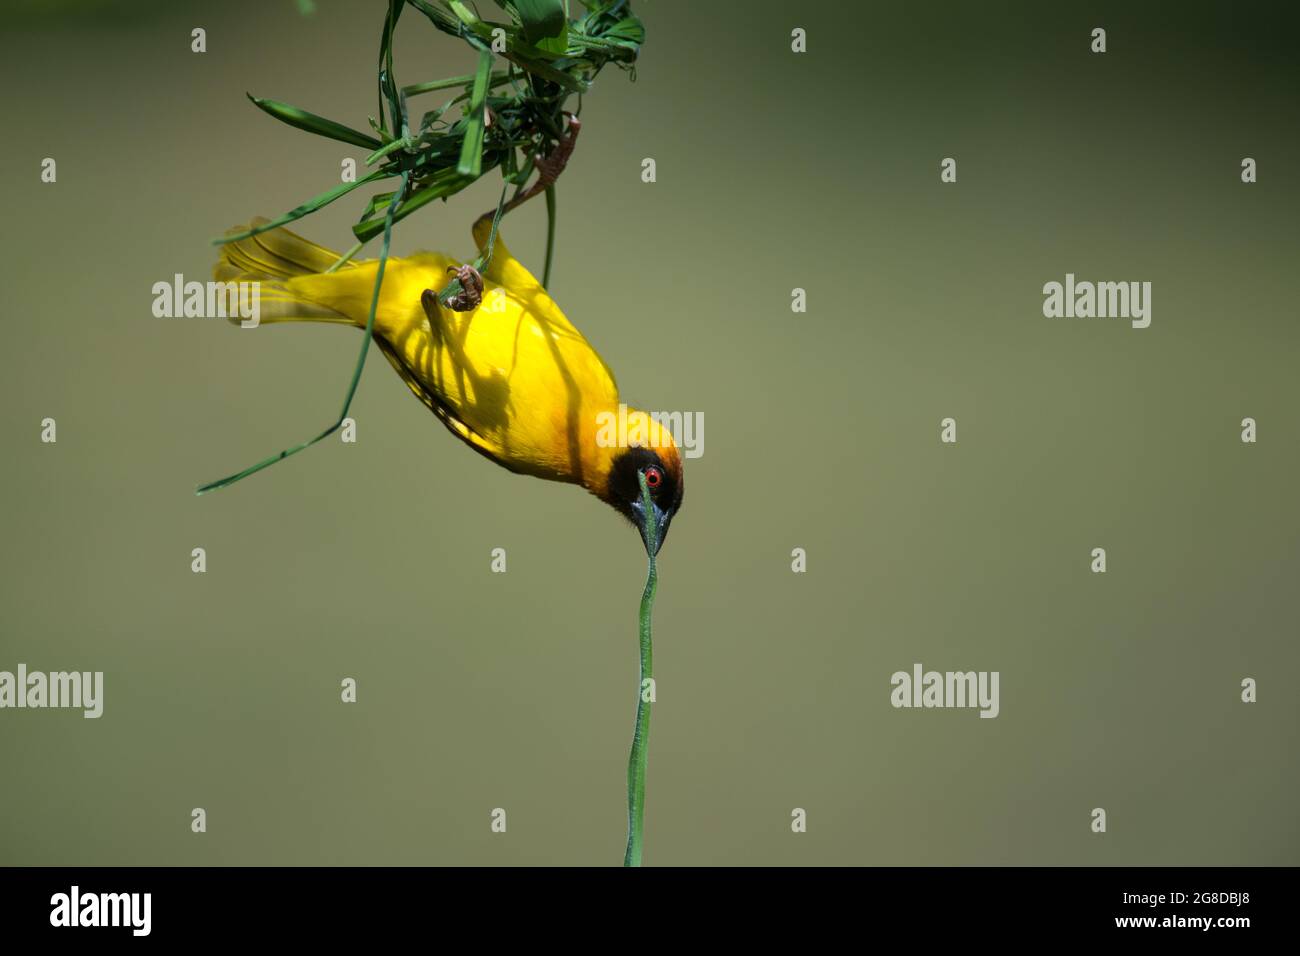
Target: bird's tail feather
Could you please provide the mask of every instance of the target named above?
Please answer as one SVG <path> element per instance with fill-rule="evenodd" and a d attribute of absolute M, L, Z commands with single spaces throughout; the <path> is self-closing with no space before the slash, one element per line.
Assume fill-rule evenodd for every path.
<path fill-rule="evenodd" d="M 352 262 L 346 263 L 335 272 L 326 273 L 339 258 L 337 254 L 282 227 L 223 244 L 213 277 L 220 282 L 258 282 L 259 323 L 301 321 L 326 322 L 364 326 L 366 321 L 337 307 L 361 299 L 374 280 L 374 270 Z M 269 221 L 259 216 L 245 227 L 236 227 L 231 233 L 245 232 Z M 234 315 L 231 320 L 238 323 L 241 317 Z"/>

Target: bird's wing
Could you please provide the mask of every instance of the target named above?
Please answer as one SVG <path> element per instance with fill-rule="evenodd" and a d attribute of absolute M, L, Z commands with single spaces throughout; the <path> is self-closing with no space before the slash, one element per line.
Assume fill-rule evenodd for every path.
<path fill-rule="evenodd" d="M 444 267 L 436 272 L 423 253 L 410 258 L 394 277 L 393 292 L 406 306 L 384 312 L 394 318 L 375 329 L 385 354 L 409 387 L 457 437 L 510 470 L 563 480 L 580 481 L 588 468 L 597 411 L 617 406 L 617 384 L 602 359 L 498 237 L 491 265 L 485 272 L 482 302 L 474 311 L 458 312 L 439 306 L 428 316 L 418 304 L 422 288 L 441 288 L 447 279 Z"/>
<path fill-rule="evenodd" d="M 530 308 L 546 313 L 552 328 L 561 328 L 585 341 L 581 333 L 566 317 L 550 297 L 542 284 L 511 252 L 499 230 L 492 247 L 492 254 L 482 274 L 486 280 L 496 283 L 507 290 L 514 297 L 526 302 Z M 480 253 L 485 255 L 491 229 L 490 217 L 479 218 L 473 228 L 473 236 Z"/>
<path fill-rule="evenodd" d="M 512 471 L 523 472 L 527 470 L 513 465 L 509 458 L 503 455 L 500 443 L 478 433 L 461 418 L 455 404 L 446 400 L 438 389 L 431 387 L 415 370 L 410 367 L 396 348 L 380 335 L 375 335 L 375 342 L 395 370 L 412 391 L 452 433 L 476 451 Z"/>

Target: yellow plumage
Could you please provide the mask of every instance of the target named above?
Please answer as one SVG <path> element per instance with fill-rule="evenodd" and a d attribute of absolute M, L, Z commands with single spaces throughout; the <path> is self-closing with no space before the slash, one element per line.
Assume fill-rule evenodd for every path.
<path fill-rule="evenodd" d="M 618 412 L 619 396 L 614 377 L 602 359 L 498 235 L 486 270 L 481 304 L 472 311 L 459 313 L 438 305 L 427 313 L 420 300 L 425 290 L 443 290 L 459 262 L 443 254 L 422 252 L 388 260 L 374 324 L 375 342 L 414 393 L 463 441 L 511 471 L 580 484 L 604 499 L 613 459 L 620 451 L 597 442 L 598 414 Z M 334 272 L 326 272 L 340 256 L 282 228 L 225 244 L 214 274 L 221 281 L 259 281 L 260 323 L 299 321 L 330 322 L 365 328 L 378 266 L 376 259 L 347 263 Z M 634 411 L 668 468 L 680 476 L 680 464 L 671 435 L 645 414 Z M 474 238 L 482 253 L 491 225 L 485 218 L 475 225 Z"/>

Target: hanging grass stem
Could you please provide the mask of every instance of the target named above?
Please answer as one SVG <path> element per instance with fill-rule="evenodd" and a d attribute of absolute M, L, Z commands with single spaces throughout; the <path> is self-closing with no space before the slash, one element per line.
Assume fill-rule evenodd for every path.
<path fill-rule="evenodd" d="M 642 861 L 645 797 L 652 688 L 646 681 L 653 681 L 652 629 L 651 620 L 657 585 L 656 555 L 649 549 L 647 578 L 640 605 L 639 619 L 640 672 L 636 721 L 628 768 L 628 834 L 624 860 L 624 867 L 640 866 Z M 647 541 L 657 541 L 657 525 L 654 508 L 644 472 L 639 474 L 643 508 L 647 518 Z"/>

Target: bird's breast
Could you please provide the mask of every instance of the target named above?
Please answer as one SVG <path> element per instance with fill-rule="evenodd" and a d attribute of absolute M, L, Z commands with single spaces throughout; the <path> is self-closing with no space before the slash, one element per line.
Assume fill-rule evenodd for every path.
<path fill-rule="evenodd" d="M 456 435 L 509 469 L 548 478 L 586 484 L 601 455 L 596 443 L 598 413 L 618 406 L 617 386 L 601 358 L 545 294 L 520 295 L 488 282 L 479 308 L 463 314 L 440 308 L 430 317 L 419 304 L 419 292 L 403 296 L 408 306 L 388 311 L 376 334 L 390 360 L 410 386 Z"/>

